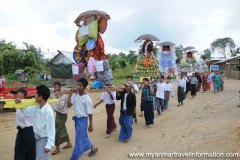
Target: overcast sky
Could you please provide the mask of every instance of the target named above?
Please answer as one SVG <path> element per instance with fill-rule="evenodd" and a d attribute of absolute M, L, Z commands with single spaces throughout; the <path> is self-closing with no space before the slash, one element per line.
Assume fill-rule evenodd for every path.
<path fill-rule="evenodd" d="M 45 50 L 49 49 L 51 52 L 57 50 L 72 51 L 76 44 L 75 39 L 76 26 L 73 22 L 81 12 L 94 9 L 105 11 L 112 17 L 108 22 L 108 27 L 106 31 L 102 36 L 106 46 L 106 52 L 125 52 L 136 49 L 139 44 L 133 42 L 140 34 L 150 33 L 156 35 L 162 41 L 172 41 L 177 45 L 181 44 L 185 46 L 195 46 L 200 51 L 210 47 L 211 42 L 217 38 L 228 37 L 232 37 L 238 47 L 240 46 L 240 0 L 119 0 L 121 1 L 113 0 L 0 0 L 0 39 L 4 39 L 8 41 L 16 42 L 17 45 L 24 41 L 32 44 Z"/>

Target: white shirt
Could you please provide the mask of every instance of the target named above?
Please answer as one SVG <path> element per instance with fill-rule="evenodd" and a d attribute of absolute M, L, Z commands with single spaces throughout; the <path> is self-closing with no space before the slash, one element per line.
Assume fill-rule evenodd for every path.
<path fill-rule="evenodd" d="M 79 93 L 74 93 L 76 94 L 73 94 L 71 98 L 71 102 L 74 106 L 74 116 L 78 118 L 87 117 L 88 117 L 88 115 L 93 113 L 93 106 L 92 99 L 87 95 L 80 96 Z"/>
<path fill-rule="evenodd" d="M 135 84 L 133 84 L 133 87 L 136 91 L 137 93 L 139 90 L 139 89 L 137 85 Z M 135 94 L 136 94 L 133 90 L 132 88 L 132 92 Z"/>
<path fill-rule="evenodd" d="M 189 79 L 186 77 L 184 77 L 185 81 L 188 82 L 189 82 Z"/>
<path fill-rule="evenodd" d="M 108 92 L 103 92 L 101 99 L 103 100 L 105 104 L 112 104 L 116 103 L 116 91 L 111 91 L 112 97 L 113 95 L 113 101 L 112 99 Z"/>
<path fill-rule="evenodd" d="M 127 109 L 126 103 L 128 94 L 126 92 L 125 95 L 123 103 L 123 111 L 126 111 Z"/>
<path fill-rule="evenodd" d="M 23 113 L 20 109 L 16 109 L 16 125 L 23 129 L 26 127 L 34 126 L 33 125 L 33 121 L 32 117 Z"/>
<path fill-rule="evenodd" d="M 171 96 L 174 96 L 174 92 L 172 86 L 172 84 L 170 83 L 166 83 L 165 87 L 165 91 L 170 91 Z"/>
<path fill-rule="evenodd" d="M 177 86 L 180 87 L 184 88 L 184 93 L 186 90 L 186 81 L 183 79 L 179 79 L 181 78 L 177 79 Z"/>
<path fill-rule="evenodd" d="M 60 102 L 51 104 L 51 105 L 55 111 L 56 111 L 63 114 L 68 114 L 69 110 L 67 103 L 68 99 L 68 95 L 66 94 L 62 95 L 60 98 Z"/>
<path fill-rule="evenodd" d="M 41 137 L 47 137 L 47 143 L 45 147 L 45 148 L 50 149 L 55 145 L 55 119 L 54 112 L 51 106 L 47 103 L 42 107 L 41 109 L 39 105 L 35 106 L 31 106 L 20 110 L 24 113 L 32 116 L 33 118 L 33 123 L 34 133 Z"/>
<path fill-rule="evenodd" d="M 159 98 L 164 99 L 164 93 L 166 84 L 164 82 L 162 83 L 158 83 L 157 86 L 156 97 Z"/>

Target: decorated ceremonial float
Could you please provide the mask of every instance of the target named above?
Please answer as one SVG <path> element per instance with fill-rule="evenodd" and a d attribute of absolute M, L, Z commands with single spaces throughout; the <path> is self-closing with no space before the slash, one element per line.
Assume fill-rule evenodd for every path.
<path fill-rule="evenodd" d="M 73 57 L 76 64 L 73 67 L 73 80 L 77 80 L 84 77 L 93 82 L 91 87 L 94 88 L 104 88 L 104 87 L 112 84 L 113 77 L 112 76 L 112 71 L 109 64 L 108 57 L 108 53 L 106 55 L 104 42 L 101 35 L 104 34 L 107 28 L 107 21 L 111 18 L 108 14 L 103 11 L 91 10 L 80 14 L 74 22 L 78 28 L 75 35 L 76 45 L 73 52 Z"/>
<path fill-rule="evenodd" d="M 157 60 L 157 55 L 156 44 L 155 47 L 153 41 L 155 41 L 156 42 L 160 40 L 155 36 L 150 34 L 146 34 L 139 36 L 136 41 L 139 42 L 143 42 L 139 50 L 137 63 L 135 67 L 135 77 L 139 77 L 140 79 L 140 81 L 143 77 L 154 78 L 160 78 L 161 74 L 158 67 L 159 63 Z"/>
<path fill-rule="evenodd" d="M 194 47 L 187 47 L 183 49 L 184 51 L 182 60 L 180 62 L 179 66 L 179 70 L 182 72 L 190 73 L 197 72 L 197 56 L 194 54 L 197 52 Z"/>
<path fill-rule="evenodd" d="M 159 61 L 159 69 L 166 80 L 167 79 L 176 79 L 176 74 L 178 73 L 177 68 L 176 62 L 175 45 L 173 42 L 166 41 L 161 43 L 160 42 L 159 55 L 158 59 Z"/>
<path fill-rule="evenodd" d="M 206 63 L 201 57 L 199 61 L 196 55 L 195 55 L 198 51 L 193 47 L 189 46 L 189 47 L 184 48 L 184 52 L 182 60 L 180 62 L 179 69 L 181 72 L 192 73 L 198 72 L 199 73 L 207 72 L 208 70 L 208 68 Z"/>

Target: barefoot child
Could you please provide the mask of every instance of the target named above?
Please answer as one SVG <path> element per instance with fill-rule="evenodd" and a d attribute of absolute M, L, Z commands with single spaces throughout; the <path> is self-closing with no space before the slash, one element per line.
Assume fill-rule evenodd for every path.
<path fill-rule="evenodd" d="M 94 104 L 94 108 L 95 108 L 103 102 L 105 103 L 106 110 L 107 114 L 107 124 L 106 137 L 104 138 L 108 138 L 110 137 L 112 132 L 116 131 L 117 127 L 117 126 L 114 119 L 114 115 L 116 99 L 116 91 L 111 91 L 111 88 L 107 88 L 107 91 L 105 92 L 103 92 L 101 99 L 95 106 Z"/>
<path fill-rule="evenodd" d="M 33 118 L 33 127 L 36 139 L 36 160 L 50 160 L 51 156 L 48 153 L 52 150 L 50 149 L 54 146 L 55 136 L 55 123 L 54 112 L 52 108 L 47 102 L 48 99 L 50 95 L 50 90 L 46 86 L 42 85 L 36 87 L 37 91 L 35 95 L 35 99 L 38 104 L 37 106 L 31 106 L 20 110 L 26 114 L 31 115 Z M 22 101 L 20 99 L 16 99 L 16 102 L 19 103 Z"/>
<path fill-rule="evenodd" d="M 77 83 L 78 87 L 77 90 L 70 91 L 70 93 L 68 99 L 68 107 L 74 106 L 74 114 L 73 119 L 75 122 L 76 137 L 75 138 L 75 146 L 71 157 L 70 160 L 77 160 L 82 156 L 84 152 L 90 149 L 91 149 L 90 153 L 87 156 L 92 157 L 97 153 L 98 149 L 91 142 L 88 137 L 87 131 L 92 132 L 93 130 L 92 116 L 93 110 L 92 100 L 89 96 L 85 91 L 85 90 L 88 85 L 88 81 L 84 78 L 80 78 Z M 89 119 L 89 123 L 90 123 L 88 128 L 88 117 Z"/>
<path fill-rule="evenodd" d="M 23 113 L 22 113 L 20 109 L 17 109 L 16 112 L 16 122 L 18 131 L 15 144 L 15 149 L 14 160 L 31 160 L 31 159 L 35 160 L 36 158 L 36 141 L 33 129 L 33 124 L 32 117 Z M 11 91 L 11 93 L 16 95 L 16 98 L 23 99 L 26 97 L 27 93 L 27 91 L 23 88 L 22 88 L 17 89 L 19 90 Z"/>

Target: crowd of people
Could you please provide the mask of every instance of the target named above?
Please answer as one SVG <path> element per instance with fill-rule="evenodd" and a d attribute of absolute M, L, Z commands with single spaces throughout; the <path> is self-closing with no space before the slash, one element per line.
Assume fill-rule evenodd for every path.
<path fill-rule="evenodd" d="M 75 140 L 75 145 L 70 160 L 78 160 L 86 151 L 90 150 L 88 156 L 92 157 L 98 152 L 98 148 L 92 143 L 88 136 L 88 132 L 93 132 L 93 108 L 97 108 L 100 104 L 104 102 L 106 110 L 107 116 L 106 134 L 105 138 L 110 138 L 113 132 L 116 132 L 118 128 L 114 116 L 116 101 L 121 101 L 119 123 L 120 126 L 119 137 L 120 142 L 128 143 L 131 138 L 133 130 L 133 123 L 138 123 L 137 112 L 138 107 L 136 107 L 137 101 L 136 95 L 141 89 L 141 102 L 139 108 L 140 112 L 139 117 L 144 117 L 145 121 L 144 129 L 150 128 L 154 123 L 154 119 L 155 115 L 160 115 L 168 110 L 169 106 L 170 97 L 174 97 L 174 93 L 172 84 L 172 80 L 163 78 L 150 80 L 145 77 L 141 83 L 134 84 L 132 77 L 128 77 L 124 84 L 124 88 L 114 88 L 111 86 L 107 86 L 100 99 L 95 105 L 90 97 L 85 91 L 88 85 L 88 81 L 84 78 L 79 79 L 77 83 L 77 88 L 66 91 L 61 91 L 61 85 L 58 81 L 53 84 L 55 93 L 50 96 L 50 90 L 46 86 L 42 85 L 36 87 L 37 91 L 35 97 L 38 106 L 29 106 L 23 109 L 17 109 L 16 114 L 16 121 L 18 131 L 15 146 L 15 160 L 47 160 L 51 159 L 51 155 L 57 155 L 60 151 L 60 145 L 67 143 L 62 149 L 72 148 L 66 124 L 70 106 L 74 108 L 73 120 L 75 124 L 75 129 L 76 133 Z M 203 74 L 196 73 L 189 75 L 182 72 L 177 80 L 177 92 L 178 106 L 182 105 L 189 91 L 190 92 L 193 99 L 202 88 L 204 93 L 210 89 L 212 83 L 214 87 L 214 92 L 218 92 L 223 91 L 224 77 L 219 72 L 211 73 L 201 73 Z M 21 99 L 26 98 L 27 92 L 23 87 L 11 92 L 16 95 L 16 103 L 21 103 Z M 49 97 L 61 100 L 57 103 L 49 105 L 47 101 Z M 51 150 L 55 145 L 55 149 L 51 152 Z"/>

